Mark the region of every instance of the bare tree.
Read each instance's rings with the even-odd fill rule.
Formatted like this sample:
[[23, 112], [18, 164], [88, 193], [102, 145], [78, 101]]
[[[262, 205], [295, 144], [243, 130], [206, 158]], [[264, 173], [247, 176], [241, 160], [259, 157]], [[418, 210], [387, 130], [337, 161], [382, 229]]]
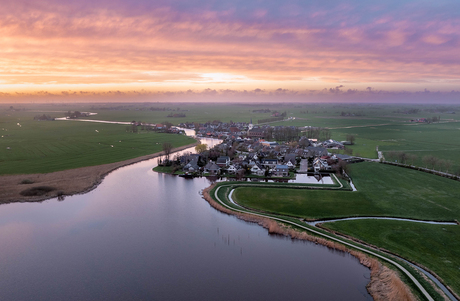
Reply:
[[406, 155], [406, 160], [410, 163], [408, 164], [413, 165], [415, 161], [416, 159], [417, 161], [418, 156], [414, 154], [409, 153], [407, 154]]
[[173, 125], [173, 124], [167, 121], [166, 121], [164, 122], [163, 123], [163, 124], [166, 128], [167, 129], [169, 130]]
[[335, 167], [336, 174], [340, 176], [343, 175], [344, 171], [346, 173], [348, 173], [348, 164], [344, 161], [342, 160], [341, 159]]
[[398, 152], [398, 155], [397, 155], [399, 162], [405, 164], [406, 162], [407, 154], [404, 152]]
[[346, 147], [344, 147], [344, 153], [347, 155], [351, 155], [349, 156], [353, 155], [353, 149]]
[[433, 156], [430, 157], [432, 157], [431, 161], [432, 159], [431, 163], [432, 161], [432, 169], [435, 170], [437, 166], [438, 168], [440, 164], [440, 159], [437, 158]]
[[346, 136], [346, 140], [348, 141], [353, 145], [355, 141], [355, 136], [350, 134], [349, 134]]
[[423, 159], [422, 159], [426, 167], [430, 167], [431, 169], [435, 169], [435, 167], [438, 163], [439, 159], [431, 155], [427, 156], [424, 156]]
[[451, 168], [452, 168], [453, 162], [450, 160], [446, 160], [445, 163], [446, 172], [448, 173]]
[[166, 160], [169, 160], [169, 157], [171, 153], [172, 149], [173, 148], [171, 143], [167, 142], [164, 142], [162, 146], [164, 154], [166, 158]]

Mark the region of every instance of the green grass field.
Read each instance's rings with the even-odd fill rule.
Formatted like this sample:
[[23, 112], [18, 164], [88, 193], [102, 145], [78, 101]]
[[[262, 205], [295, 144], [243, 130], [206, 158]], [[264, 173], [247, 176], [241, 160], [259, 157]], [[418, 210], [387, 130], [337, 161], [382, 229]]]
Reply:
[[[460, 182], [421, 172], [404, 168], [376, 163], [358, 163], [352, 165], [351, 175], [358, 192], [336, 191], [319, 191], [272, 188], [237, 188], [233, 196], [240, 205], [272, 213], [307, 218], [332, 218], [352, 216], [388, 216], [426, 220], [460, 220]], [[361, 240], [396, 253], [403, 257], [422, 264], [439, 275], [442, 279], [458, 293], [460, 293], [460, 231], [460, 226], [437, 225], [385, 220], [352, 220], [324, 224], [328, 228], [355, 237]]]
[[[417, 105], [345, 104], [314, 104], [310, 103], [300, 104], [217, 104], [165, 103], [134, 103], [132, 104], [29, 104], [13, 105], [18, 111], [9, 110], [9, 105], [0, 106], [0, 127], [13, 131], [17, 121], [23, 125], [22, 130], [34, 128], [26, 121], [31, 121], [34, 115], [46, 113], [54, 117], [62, 117], [68, 110], [91, 111], [99, 114], [87, 118], [92, 119], [119, 121], [141, 121], [155, 123], [162, 123], [166, 121], [176, 124], [183, 122], [203, 122], [217, 120], [227, 122], [231, 120], [248, 122], [252, 119], [254, 124], [260, 119], [270, 118], [271, 113], [252, 112], [256, 110], [265, 109], [287, 113], [287, 117], [296, 117], [291, 121], [272, 123], [272, 125], [314, 126], [331, 128], [333, 140], [345, 140], [348, 133], [356, 136], [355, 145], [348, 147], [353, 150], [353, 154], [371, 158], [377, 158], [376, 146], [385, 153], [392, 150], [403, 151], [419, 156], [413, 163], [424, 167], [422, 160], [424, 156], [432, 155], [440, 159], [453, 161], [449, 172], [460, 172], [460, 157], [456, 155], [460, 149], [460, 122], [424, 124], [412, 124], [408, 121], [415, 118], [437, 116], [441, 117], [441, 121], [460, 121], [460, 114], [437, 113], [438, 106]], [[46, 133], [36, 136], [37, 131], [32, 131], [30, 135], [22, 135], [27, 142], [31, 136], [35, 137], [27, 147], [27, 153], [37, 153], [30, 156], [38, 158], [48, 153], [47, 149], [41, 154], [43, 148], [37, 140]], [[8, 160], [3, 152], [10, 142], [12, 132], [8, 133], [2, 129], [0, 133], [5, 137], [0, 140], [0, 160]], [[187, 116], [183, 118], [167, 118], [168, 114], [177, 112], [178, 108]], [[420, 112], [413, 114], [403, 114], [399, 112], [411, 108], [419, 108]], [[171, 108], [177, 111], [151, 111], [151, 107], [158, 108]], [[442, 110], [460, 111], [458, 107], [439, 106]], [[341, 112], [354, 113], [362, 116], [341, 116]], [[65, 128], [70, 137], [73, 130]], [[57, 135], [61, 141], [63, 136]], [[34, 145], [40, 146], [36, 150]], [[38, 126], [46, 129], [43, 125]]]
[[194, 139], [181, 135], [156, 133], [152, 132], [128, 133], [125, 125], [80, 122], [76, 121], [33, 121], [33, 112], [16, 112], [2, 119], [0, 126], [1, 133], [0, 142], [0, 174], [13, 174], [44, 173], [75, 168], [117, 162], [161, 151], [163, 142], [170, 142], [175, 147], [195, 143]]
[[[423, 167], [422, 157], [432, 155], [440, 159], [452, 161], [451, 172], [460, 172], [460, 157], [456, 155], [460, 150], [459, 114], [433, 113], [429, 111], [433, 107], [425, 106], [420, 106], [422, 111], [416, 114], [408, 114], [394, 113], [395, 110], [403, 110], [404, 106], [374, 105], [297, 104], [285, 105], [266, 105], [262, 104], [238, 105], [181, 104], [177, 106], [185, 110], [186, 118], [166, 118], [170, 111], [144, 111], [140, 110], [152, 107], [161, 107], [169, 105], [147, 105], [126, 111], [115, 111], [99, 110], [97, 115], [90, 118], [98, 119], [126, 121], [138, 120], [152, 122], [159, 122], [168, 121], [174, 124], [187, 121], [194, 122], [203, 122], [217, 120], [227, 122], [231, 120], [247, 122], [251, 120], [255, 123], [260, 119], [269, 118], [271, 113], [256, 113], [252, 110], [267, 108], [281, 112], [287, 111], [287, 117], [297, 117], [293, 120], [273, 123], [270, 125], [282, 125], [328, 127], [332, 132], [332, 138], [339, 141], [346, 140], [347, 134], [356, 135], [355, 145], [349, 146], [355, 155], [371, 158], [377, 158], [376, 146], [385, 154], [389, 151], [403, 151], [419, 156], [413, 163]], [[410, 123], [410, 119], [439, 116], [443, 123], [421, 124]], [[360, 113], [364, 116], [341, 116], [342, 111]], [[168, 107], [175, 108], [176, 106], [171, 105]]]
[[237, 188], [234, 194], [239, 203], [245, 206], [269, 212], [278, 213], [306, 218], [314, 218], [319, 219], [356, 216], [388, 216], [432, 220], [449, 220], [460, 219], [460, 182], [413, 170], [376, 163], [358, 163], [352, 165], [350, 173], [358, 192], [338, 191], [308, 191], [287, 189], [253, 188]]
[[460, 294], [460, 257], [460, 226], [440, 225], [434, 225], [399, 221], [379, 220], [356, 220], [354, 221], [343, 221], [323, 224], [326, 228], [340, 232], [357, 238], [400, 255], [412, 261], [419, 263], [433, 271], [439, 276], [458, 294]]

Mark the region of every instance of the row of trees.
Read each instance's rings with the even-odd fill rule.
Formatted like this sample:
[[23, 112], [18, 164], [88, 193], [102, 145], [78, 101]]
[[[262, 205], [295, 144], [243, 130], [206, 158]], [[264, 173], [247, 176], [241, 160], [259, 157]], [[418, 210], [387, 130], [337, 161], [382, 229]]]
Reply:
[[[126, 130], [127, 132], [138, 133], [139, 129], [138, 128], [139, 126], [141, 130], [150, 131], [154, 131], [158, 129], [156, 127], [144, 124], [143, 125], [141, 121], [131, 121], [132, 124], [128, 126], [126, 126]], [[172, 123], [166, 121], [162, 124], [165, 129], [169, 130], [173, 125]]]
[[326, 128], [316, 127], [310, 127], [308, 128], [307, 128], [305, 132], [304, 131], [306, 137], [310, 139], [317, 139], [321, 141], [324, 141], [332, 138], [332, 134], [330, 130]]
[[300, 131], [300, 129], [296, 127], [281, 127], [271, 128], [267, 128], [264, 132], [265, 137], [269, 139], [273, 139], [277, 141], [297, 141], [299, 137]]
[[72, 112], [69, 110], [70, 111], [66, 112], [65, 116], [71, 119], [75, 119], [77, 118], [86, 116], [86, 114], [82, 114], [80, 111], [76, 111]]
[[[448, 173], [452, 170], [453, 162], [450, 160], [441, 159], [436, 157], [432, 155], [428, 155], [421, 158], [421, 160], [425, 168], [428, 168]], [[408, 153], [401, 151], [388, 151], [385, 155], [388, 161], [396, 161], [400, 163], [406, 164], [413, 165], [419, 161], [420, 159], [418, 156], [412, 153]]]
[[436, 117], [438, 116], [434, 116], [431, 118], [427, 118], [428, 123], [431, 123], [440, 122], [441, 118], [440, 116]]
[[260, 119], [257, 121], [258, 123], [259, 124], [273, 122], [277, 121], [281, 121], [285, 118], [280, 116], [281, 117], [273, 117], [264, 119]]

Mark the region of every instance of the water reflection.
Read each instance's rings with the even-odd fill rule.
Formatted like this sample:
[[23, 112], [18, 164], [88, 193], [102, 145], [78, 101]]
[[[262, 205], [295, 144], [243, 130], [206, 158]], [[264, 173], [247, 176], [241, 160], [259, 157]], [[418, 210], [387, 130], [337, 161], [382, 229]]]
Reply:
[[255, 224], [247, 223], [217, 211], [201, 198], [199, 192], [210, 184], [206, 178], [187, 179], [153, 172], [152, 167], [157, 163], [155, 159], [122, 168], [108, 175], [97, 189], [85, 194], [68, 197], [62, 203], [55, 199], [39, 203], [19, 203], [0, 206], [0, 288], [2, 300], [80, 300], [97, 299], [120, 300], [148, 299], [159, 300], [208, 299], [233, 300], [265, 299], [272, 300], [302, 298], [317, 300], [365, 300], [370, 298], [365, 289], [369, 272], [352, 257], [343, 253], [328, 252], [326, 247], [268, 235], [266, 230]]

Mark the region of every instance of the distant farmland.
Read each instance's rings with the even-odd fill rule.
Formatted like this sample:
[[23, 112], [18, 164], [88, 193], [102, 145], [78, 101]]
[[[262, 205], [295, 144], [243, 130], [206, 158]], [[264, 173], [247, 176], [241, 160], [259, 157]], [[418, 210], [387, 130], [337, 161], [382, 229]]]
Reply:
[[162, 145], [165, 141], [171, 143], [176, 147], [193, 143], [194, 139], [182, 135], [147, 132], [132, 133], [126, 132], [126, 126], [122, 125], [68, 121], [33, 121], [30, 113], [17, 112], [12, 114], [9, 119], [3, 118], [0, 127], [1, 131], [0, 166], [0, 174], [13, 174], [44, 173], [75, 168], [116, 162], [162, 151]]

